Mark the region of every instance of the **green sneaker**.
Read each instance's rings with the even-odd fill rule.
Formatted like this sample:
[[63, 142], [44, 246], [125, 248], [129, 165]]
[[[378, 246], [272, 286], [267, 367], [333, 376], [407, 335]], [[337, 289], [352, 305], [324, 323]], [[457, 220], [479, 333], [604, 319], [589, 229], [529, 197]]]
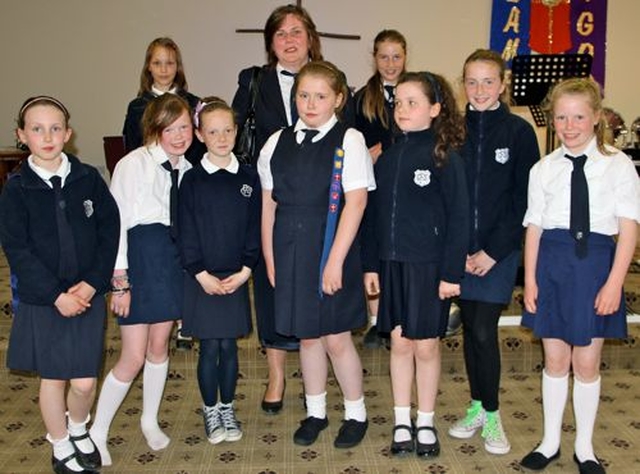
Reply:
[[506, 454], [510, 451], [511, 447], [503, 428], [500, 416], [499, 411], [493, 412], [486, 412], [485, 421], [482, 432], [482, 436], [485, 441], [485, 450], [490, 453], [499, 455]]
[[478, 429], [483, 426], [485, 419], [485, 412], [480, 401], [473, 400], [466, 412], [466, 416], [455, 423], [449, 428], [448, 434], [452, 437], [460, 439], [467, 439], [472, 437]]

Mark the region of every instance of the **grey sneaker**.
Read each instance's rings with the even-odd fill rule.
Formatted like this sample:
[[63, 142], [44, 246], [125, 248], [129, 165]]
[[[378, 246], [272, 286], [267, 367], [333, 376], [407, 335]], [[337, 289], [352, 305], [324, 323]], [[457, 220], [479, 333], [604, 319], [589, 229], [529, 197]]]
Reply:
[[222, 421], [218, 407], [218, 405], [211, 407], [203, 405], [203, 415], [205, 431], [207, 438], [211, 444], [218, 444], [226, 439], [226, 431]]
[[467, 439], [472, 437], [479, 428], [483, 427], [485, 420], [485, 412], [480, 401], [473, 400], [469, 408], [467, 409], [465, 417], [459, 420], [450, 427], [448, 434], [452, 437], [460, 439]]
[[236, 418], [234, 409], [232, 404], [220, 404], [220, 415], [226, 434], [225, 440], [230, 442], [237, 441], [241, 439], [243, 435], [239, 422]]
[[482, 436], [485, 441], [485, 450], [490, 453], [499, 455], [506, 454], [510, 451], [511, 447], [503, 428], [500, 416], [499, 411], [487, 412], [485, 415], [485, 421], [482, 432]]

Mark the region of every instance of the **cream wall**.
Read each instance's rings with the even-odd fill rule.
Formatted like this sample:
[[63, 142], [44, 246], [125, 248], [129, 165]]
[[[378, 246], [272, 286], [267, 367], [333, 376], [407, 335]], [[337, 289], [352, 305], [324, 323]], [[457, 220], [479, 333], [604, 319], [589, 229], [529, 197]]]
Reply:
[[[266, 0], [92, 0], [0, 0], [0, 51], [2, 78], [0, 93], [0, 147], [14, 143], [15, 114], [24, 99], [34, 94], [51, 94], [62, 100], [69, 108], [75, 133], [74, 145], [84, 161], [103, 166], [102, 135], [120, 134], [127, 103], [136, 95], [145, 48], [151, 39], [165, 35], [173, 37], [182, 49], [190, 91], [200, 96], [214, 94], [231, 101], [235, 90], [238, 71], [243, 67], [264, 62], [262, 35], [235, 34], [235, 28], [261, 28], [270, 12], [283, 2]], [[409, 69], [431, 69], [453, 80], [458, 80], [463, 59], [475, 48], [488, 46], [492, 0], [340, 0], [303, 0], [303, 6], [309, 10], [321, 32], [361, 34], [361, 41], [323, 39], [324, 56], [344, 69], [352, 86], [361, 87], [371, 73], [370, 53], [374, 36], [382, 28], [395, 28], [404, 33], [409, 43]], [[640, 70], [631, 47], [635, 45], [640, 7], [638, 0], [609, 0], [606, 103], [620, 112], [628, 124], [640, 113], [640, 97], [636, 86]]]

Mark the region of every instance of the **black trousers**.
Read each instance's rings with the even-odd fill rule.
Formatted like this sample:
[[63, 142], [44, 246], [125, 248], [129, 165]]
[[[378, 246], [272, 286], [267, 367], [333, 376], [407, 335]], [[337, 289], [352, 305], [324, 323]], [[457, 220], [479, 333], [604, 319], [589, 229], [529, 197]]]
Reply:
[[469, 381], [472, 400], [480, 400], [484, 409], [490, 412], [498, 410], [499, 406], [499, 391], [501, 367], [500, 350], [498, 336], [498, 322], [503, 306], [502, 304], [467, 300], [460, 300], [458, 303], [461, 309], [461, 318], [463, 326], [464, 353], [466, 369]]

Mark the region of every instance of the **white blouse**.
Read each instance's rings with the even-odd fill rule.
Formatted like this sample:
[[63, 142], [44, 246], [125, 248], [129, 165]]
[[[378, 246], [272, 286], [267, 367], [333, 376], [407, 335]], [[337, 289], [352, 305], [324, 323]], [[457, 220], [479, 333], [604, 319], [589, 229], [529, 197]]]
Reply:
[[[128, 269], [127, 253], [128, 249], [127, 231], [135, 226], [159, 223], [168, 226], [170, 225], [170, 201], [171, 179], [170, 174], [161, 164], [169, 159], [162, 147], [158, 144], [150, 146], [143, 146], [134, 150], [120, 160], [116, 165], [111, 182], [110, 190], [118, 205], [121, 219], [121, 229], [118, 253], [116, 260], [115, 269]], [[180, 156], [176, 167], [179, 171], [179, 183], [184, 175], [192, 166], [184, 157]]]
[[[606, 149], [615, 153], [611, 155], [603, 155], [597, 148], [596, 141], [594, 137], [583, 153], [588, 156], [584, 169], [588, 184], [589, 194], [590, 231], [606, 235], [614, 235], [618, 233], [618, 218], [627, 218], [640, 222], [640, 181], [632, 161], [622, 152], [608, 145]], [[570, 220], [570, 207], [572, 162], [564, 156], [569, 151], [561, 146], [534, 165], [531, 169], [528, 192], [528, 208], [524, 218], [523, 225], [533, 224], [544, 229], [568, 229]]]

